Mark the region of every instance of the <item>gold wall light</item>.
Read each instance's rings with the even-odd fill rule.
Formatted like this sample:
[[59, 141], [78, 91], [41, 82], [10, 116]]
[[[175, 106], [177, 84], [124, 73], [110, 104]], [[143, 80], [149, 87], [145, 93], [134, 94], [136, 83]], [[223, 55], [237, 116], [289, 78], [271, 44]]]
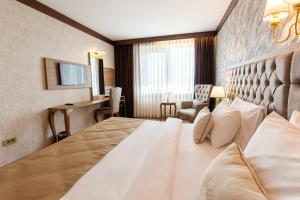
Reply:
[[106, 52], [98, 50], [90, 52], [92, 56], [97, 57], [95, 58], [103, 59], [103, 58], [106, 54]]
[[[269, 22], [272, 29], [272, 39], [274, 43], [281, 43], [287, 41], [290, 37], [293, 29], [294, 27], [295, 33], [298, 37], [300, 34], [299, 28], [300, 8], [300, 0], [267, 0], [265, 10], [264, 16], [263, 20]], [[277, 40], [277, 34], [276, 34], [279, 27], [282, 23], [282, 20], [286, 18], [290, 15], [294, 14], [295, 12], [296, 14], [295, 22], [291, 24], [288, 31], [288, 35], [283, 39], [279, 40], [278, 38]]]

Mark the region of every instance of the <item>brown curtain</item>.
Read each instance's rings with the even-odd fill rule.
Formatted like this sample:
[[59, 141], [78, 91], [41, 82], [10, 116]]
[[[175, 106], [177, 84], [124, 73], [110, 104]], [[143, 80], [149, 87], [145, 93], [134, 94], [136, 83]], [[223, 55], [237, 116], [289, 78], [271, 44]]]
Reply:
[[122, 88], [122, 95], [124, 95], [126, 100], [126, 117], [133, 117], [134, 108], [133, 83], [133, 45], [116, 45], [114, 49], [115, 49], [115, 70], [116, 86]]
[[215, 80], [214, 78], [215, 74], [214, 65], [214, 52], [215, 40], [215, 36], [211, 36], [207, 37], [195, 38], [195, 84], [214, 84]]
[[105, 90], [104, 77], [104, 68], [103, 70], [104, 66], [103, 63], [103, 59], [99, 59], [99, 86], [100, 94], [105, 94]]

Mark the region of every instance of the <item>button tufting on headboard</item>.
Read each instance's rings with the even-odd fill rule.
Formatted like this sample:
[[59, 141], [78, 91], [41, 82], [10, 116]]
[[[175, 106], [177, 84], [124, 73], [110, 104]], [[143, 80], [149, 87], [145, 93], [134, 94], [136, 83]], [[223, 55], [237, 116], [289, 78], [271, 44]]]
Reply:
[[[268, 113], [275, 111], [285, 117], [290, 117], [292, 110], [296, 109], [300, 110], [300, 51], [285, 54], [262, 60], [245, 65], [227, 69], [226, 92], [227, 96], [231, 101], [237, 96], [246, 101], [267, 107]], [[290, 86], [291, 88], [291, 92], [297, 91], [296, 95], [298, 99], [296, 100], [290, 92]], [[295, 73], [291, 76], [291, 70]], [[292, 83], [297, 81], [297, 85]]]

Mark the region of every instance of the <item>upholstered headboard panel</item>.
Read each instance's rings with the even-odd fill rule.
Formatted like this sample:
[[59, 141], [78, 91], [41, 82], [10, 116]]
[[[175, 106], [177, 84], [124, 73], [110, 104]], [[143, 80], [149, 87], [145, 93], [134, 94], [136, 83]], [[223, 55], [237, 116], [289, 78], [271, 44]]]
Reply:
[[226, 90], [227, 98], [232, 100], [237, 96], [243, 100], [267, 107], [268, 113], [275, 111], [284, 117], [289, 118], [294, 110], [300, 110], [300, 51], [298, 50], [293, 52], [255, 61], [228, 69], [227, 71]]

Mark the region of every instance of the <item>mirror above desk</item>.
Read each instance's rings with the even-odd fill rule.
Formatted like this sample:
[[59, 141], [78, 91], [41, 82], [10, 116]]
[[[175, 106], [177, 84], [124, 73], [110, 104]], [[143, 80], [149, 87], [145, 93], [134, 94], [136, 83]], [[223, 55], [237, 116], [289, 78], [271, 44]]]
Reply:
[[94, 52], [90, 52], [89, 55], [89, 63], [91, 67], [92, 85], [92, 99], [96, 99], [101, 95], [105, 95], [104, 75], [104, 68], [103, 57], [101, 54]]
[[91, 67], [92, 87], [92, 98], [93, 100], [98, 99], [106, 95], [109, 95], [109, 88], [114, 87], [115, 85], [115, 78], [114, 69], [104, 67], [104, 64], [103, 59], [105, 55], [105, 53], [100, 51], [96, 51], [94, 52], [90, 52], [89, 55], [89, 64]]

